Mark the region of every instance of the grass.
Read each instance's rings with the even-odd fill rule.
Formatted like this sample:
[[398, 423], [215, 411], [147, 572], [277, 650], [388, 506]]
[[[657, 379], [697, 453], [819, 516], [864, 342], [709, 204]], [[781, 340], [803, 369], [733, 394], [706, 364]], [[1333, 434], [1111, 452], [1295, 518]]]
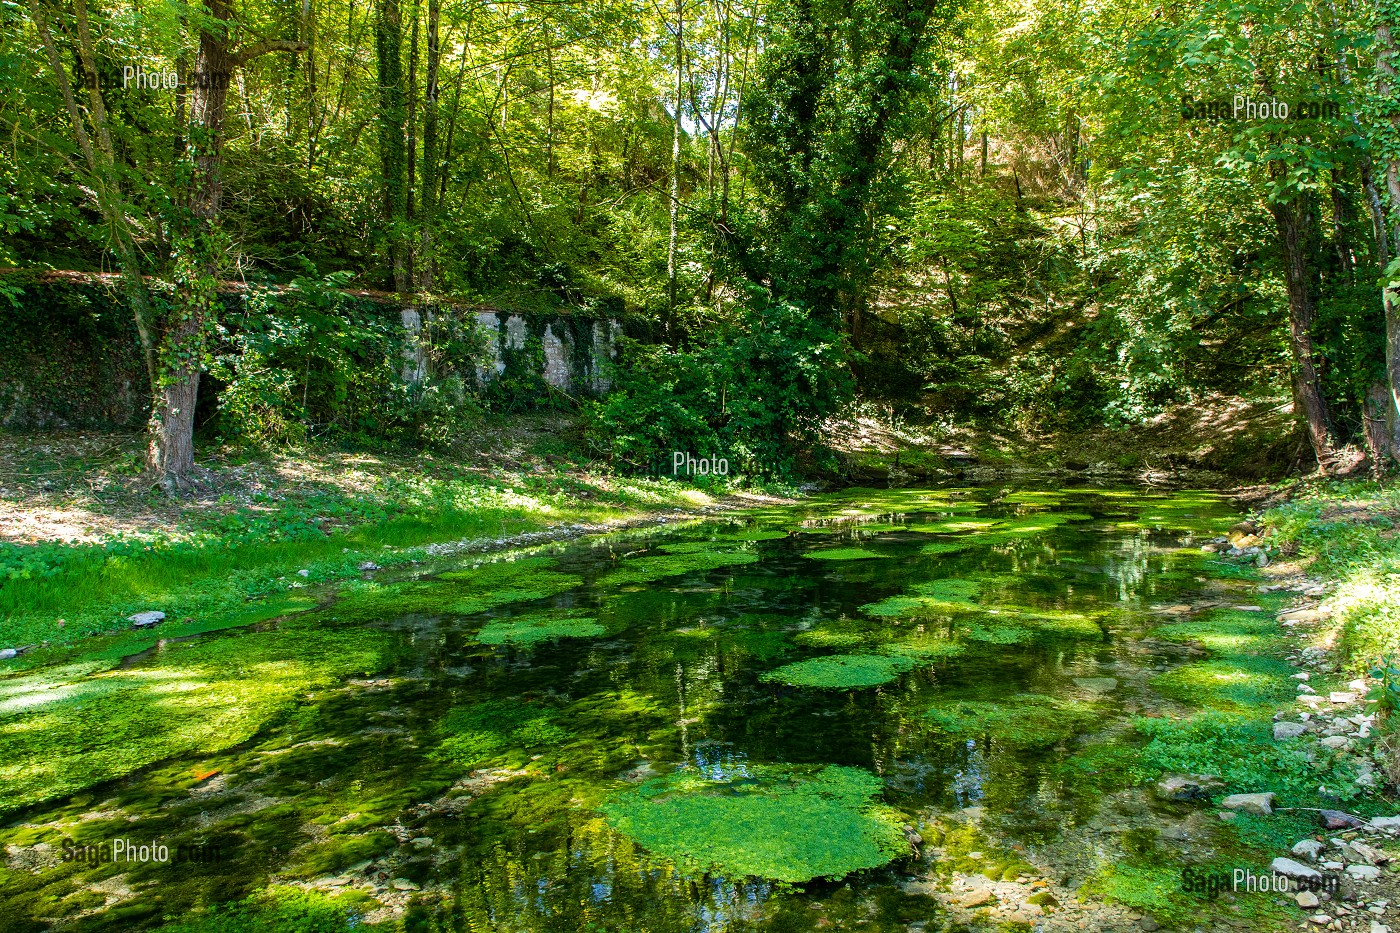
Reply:
[[71, 642], [84, 636], [127, 627], [126, 615], [150, 609], [165, 611], [170, 620], [217, 618], [244, 610], [246, 601], [360, 576], [359, 565], [367, 561], [388, 567], [421, 558], [426, 544], [453, 540], [502, 537], [562, 524], [622, 521], [655, 509], [694, 508], [713, 500], [693, 488], [663, 480], [501, 474], [489, 480], [459, 475], [419, 477], [415, 482], [386, 477], [363, 496], [266, 497], [202, 525], [179, 527], [169, 533], [116, 536], [91, 544], [0, 545], [0, 647]]
[[1332, 598], [1338, 646], [1346, 662], [1361, 670], [1383, 655], [1400, 652], [1400, 518], [1400, 489], [1383, 487], [1370, 482], [1330, 483], [1293, 486], [1291, 500], [1266, 511], [1262, 518], [1268, 529], [1267, 542], [1305, 562], [1309, 570], [1337, 586]]

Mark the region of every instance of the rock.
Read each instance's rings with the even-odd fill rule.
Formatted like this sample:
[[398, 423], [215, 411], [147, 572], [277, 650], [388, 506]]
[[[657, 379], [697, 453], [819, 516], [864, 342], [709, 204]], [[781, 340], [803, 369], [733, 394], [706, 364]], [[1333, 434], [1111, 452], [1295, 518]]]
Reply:
[[4, 649], [0, 649], [0, 660], [6, 660], [14, 658], [18, 655], [18, 650], [11, 648]]
[[1275, 795], [1271, 792], [1236, 794], [1225, 797], [1220, 804], [1227, 809], [1234, 810], [1240, 810], [1261, 815], [1270, 815], [1272, 811], [1272, 806]]
[[1139, 923], [1140, 928], [1150, 933], [1159, 929], [1160, 929], [1160, 924], [1151, 917], [1145, 915]]
[[1327, 829], [1358, 828], [1365, 826], [1366, 821], [1341, 811], [1327, 809], [1319, 810], [1319, 815]]
[[424, 836], [412, 838], [410, 841], [414, 848], [421, 850], [429, 848], [433, 845], [433, 838]]
[[1332, 918], [1326, 914], [1317, 914], [1309, 917], [1309, 921], [1314, 924], [1321, 926], [1325, 926], [1332, 922]]
[[1373, 881], [1380, 877], [1382, 870], [1372, 865], [1355, 864], [1347, 866], [1346, 871], [1348, 875], [1359, 881]]
[[1375, 921], [1372, 921], [1370, 928], [1370, 933], [1390, 933], [1390, 930], [1388, 926]]
[[140, 612], [128, 617], [128, 620], [133, 623], [133, 627], [139, 629], [152, 627], [165, 619], [167, 615], [163, 612], [157, 611], [148, 611]]
[[1296, 699], [1297, 702], [1312, 709], [1316, 709], [1323, 702], [1322, 698], [1312, 694], [1301, 694]]
[[1306, 695], [1315, 694], [1316, 691], [1311, 687], [1304, 683], [1300, 682], [1295, 686], [1299, 694]]
[[408, 879], [402, 878], [395, 878], [390, 883], [393, 889], [401, 891], [414, 891], [419, 890], [419, 886]]
[[1320, 902], [1316, 894], [1310, 891], [1305, 890], [1298, 892], [1295, 896], [1295, 900], [1300, 908], [1309, 909], [1317, 907]]
[[1387, 865], [1391, 860], [1388, 854], [1359, 840], [1354, 840], [1349, 843], [1350, 848], [1357, 854], [1359, 858], [1372, 865]]
[[1371, 828], [1383, 830], [1400, 829], [1400, 816], [1392, 816], [1388, 817], [1374, 817], [1369, 820], [1369, 825]]
[[1296, 880], [1309, 881], [1321, 881], [1322, 877], [1321, 873], [1316, 870], [1291, 859], [1283, 857], [1278, 857], [1271, 862], [1271, 869], [1274, 873], [1283, 875]]
[[1357, 696], [1354, 692], [1340, 691], [1332, 691], [1329, 696], [1330, 701], [1335, 704], [1349, 704], [1355, 702]]
[[1337, 861], [1325, 861], [1320, 864], [1322, 864], [1322, 868], [1328, 871], [1341, 871], [1344, 867], [1344, 863]]
[[1206, 798], [1223, 787], [1223, 781], [1213, 776], [1186, 774], [1172, 774], [1162, 779], [1155, 786], [1156, 795], [1164, 800], [1175, 801], [1188, 801]]
[[1344, 736], [1340, 735], [1331, 735], [1320, 740], [1320, 744], [1331, 749], [1342, 749], [1350, 746], [1350, 740]]
[[297, 575], [305, 578], [309, 577], [310, 573], [309, 569], [301, 569], [296, 572]]
[[1074, 683], [1081, 688], [1095, 694], [1103, 694], [1112, 692], [1118, 688], [1118, 679], [1110, 677], [1086, 677], [1082, 678], [1073, 678]]
[[358, 570], [363, 572], [376, 571], [381, 569], [381, 567], [372, 561], [367, 561], [360, 563], [357, 567]]
[[1273, 738], [1277, 741], [1282, 741], [1296, 738], [1307, 732], [1307, 727], [1304, 723], [1284, 722], [1279, 722], [1274, 724], [1273, 729]]
[[981, 888], [971, 892], [960, 900], [960, 906], [964, 908], [974, 908], [986, 905], [992, 902], [994, 896], [990, 889], [986, 888]]
[[1306, 681], [1310, 679], [1310, 673], [1306, 672], [1300, 672], [1290, 676], [1294, 679], [1302, 681]]
[[1309, 838], [1300, 841], [1292, 847], [1291, 852], [1294, 855], [1309, 858], [1315, 860], [1320, 854], [1324, 848], [1324, 844], [1314, 839]]

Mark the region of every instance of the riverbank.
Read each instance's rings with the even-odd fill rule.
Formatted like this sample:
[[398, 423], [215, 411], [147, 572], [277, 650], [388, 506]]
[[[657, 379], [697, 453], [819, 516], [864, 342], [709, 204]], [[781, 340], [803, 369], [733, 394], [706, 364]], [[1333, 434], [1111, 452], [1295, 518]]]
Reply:
[[131, 629], [134, 614], [162, 613], [160, 635], [171, 637], [254, 622], [317, 605], [317, 589], [449, 553], [500, 550], [774, 501], [773, 497], [663, 480], [614, 477], [581, 455], [555, 421], [519, 418], [512, 429], [483, 436], [478, 447], [458, 458], [323, 450], [257, 455], [223, 451], [202, 458], [197, 493], [172, 501], [140, 484], [141, 435], [74, 433], [0, 438], [0, 650], [18, 650], [21, 667], [88, 636]]

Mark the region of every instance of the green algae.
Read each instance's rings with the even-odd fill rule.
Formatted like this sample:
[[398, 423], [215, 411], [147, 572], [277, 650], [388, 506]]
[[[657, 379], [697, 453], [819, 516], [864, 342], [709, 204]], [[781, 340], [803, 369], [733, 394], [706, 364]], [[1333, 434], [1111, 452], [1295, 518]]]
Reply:
[[851, 561], [882, 558], [888, 556], [857, 548], [839, 548], [807, 552], [802, 556], [811, 559], [830, 561]]
[[1004, 524], [1006, 520], [998, 518], [981, 518], [966, 517], [962, 518], [934, 521], [921, 524], [913, 524], [908, 527], [910, 531], [933, 534], [955, 534], [969, 532], [981, 532]]
[[647, 583], [671, 577], [754, 563], [759, 560], [759, 555], [748, 551], [706, 552], [658, 555], [637, 557], [624, 561], [618, 569], [604, 575], [595, 582], [597, 586], [616, 586]]
[[565, 612], [539, 613], [491, 621], [483, 626], [476, 636], [479, 643], [490, 645], [528, 645], [565, 638], [589, 638], [603, 635], [607, 630], [593, 618], [567, 611]]
[[922, 546], [920, 552], [927, 555], [941, 555], [957, 553], [968, 550], [976, 545], [974, 540], [958, 540], [938, 541]]
[[861, 606], [859, 611], [877, 617], [895, 617], [964, 612], [975, 609], [975, 600], [980, 593], [981, 585], [978, 581], [955, 578], [946, 578], [917, 584], [913, 588], [916, 595], [906, 595], [896, 596]]
[[572, 734], [555, 723], [553, 709], [532, 704], [499, 700], [489, 700], [454, 709], [444, 718], [439, 731], [446, 736], [430, 757], [470, 769], [501, 758], [513, 750], [523, 756], [533, 750], [554, 747], [570, 739]]
[[168, 645], [144, 664], [82, 676], [57, 672], [37, 674], [20, 683], [5, 681], [6, 695], [0, 706], [0, 734], [8, 751], [0, 767], [0, 812], [77, 791], [176, 754], [211, 754], [249, 739], [275, 715], [292, 707], [304, 693], [353, 674], [377, 670], [387, 640], [381, 632], [335, 631], [289, 626], [282, 630]]
[[760, 679], [765, 682], [780, 682], [790, 686], [829, 689], [852, 689], [876, 686], [889, 682], [914, 668], [915, 660], [909, 657], [862, 654], [848, 654], [819, 657], [793, 663], [763, 674]]
[[925, 718], [942, 731], [951, 735], [988, 735], [1010, 744], [1032, 746], [1056, 744], [1081, 730], [1094, 721], [1095, 715], [1090, 707], [1076, 702], [1035, 694], [1017, 694], [998, 702], [955, 700], [939, 703], [925, 713]]
[[445, 572], [430, 580], [383, 584], [372, 582], [357, 582], [342, 588], [339, 598], [328, 611], [336, 619], [374, 621], [407, 614], [440, 615], [469, 615], [511, 604], [548, 598], [581, 585], [582, 579], [574, 575], [554, 571], [556, 563], [552, 558], [534, 557], [513, 561], [501, 561], [467, 569]]
[[715, 781], [688, 770], [652, 780], [615, 796], [600, 808], [610, 825], [646, 848], [689, 869], [799, 883], [818, 878], [839, 879], [855, 871], [878, 867], [907, 851], [898, 814], [873, 804], [884, 785], [877, 777], [862, 769], [839, 766], [749, 765], [740, 775]]

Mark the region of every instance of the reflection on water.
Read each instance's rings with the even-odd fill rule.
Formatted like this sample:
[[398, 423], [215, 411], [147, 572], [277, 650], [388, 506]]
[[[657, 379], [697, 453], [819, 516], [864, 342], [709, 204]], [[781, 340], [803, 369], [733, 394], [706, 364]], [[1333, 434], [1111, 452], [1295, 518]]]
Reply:
[[[1072, 743], [1030, 747], [989, 734], [940, 732], [925, 715], [933, 706], [962, 700], [985, 704], [1031, 693], [1091, 709], [1090, 730], [1151, 699], [1136, 646], [1149, 604], [1187, 597], [1198, 588], [1203, 558], [1189, 536], [1231, 520], [1227, 507], [1192, 493], [1189, 512], [1166, 495], [1057, 489], [1009, 503], [993, 488], [945, 493], [910, 490], [849, 492], [748, 520], [556, 548], [551, 573], [577, 576], [581, 585], [466, 616], [418, 605], [349, 622], [331, 609], [311, 625], [367, 625], [392, 639], [386, 667], [369, 686], [349, 682], [316, 694], [247, 743], [216, 756], [189, 756], [82, 797], [23, 814], [29, 826], [76, 817], [111, 797], [129, 833], [180, 840], [201, 813], [214, 815], [208, 830], [237, 838], [228, 862], [178, 880], [137, 873], [123, 913], [98, 910], [75, 918], [74, 929], [148, 927], [195, 904], [243, 897], [274, 879], [332, 893], [358, 889], [392, 901], [370, 920], [406, 915], [417, 929], [527, 931], [716, 931], [813, 929], [812, 902], [868, 897], [867, 930], [895, 922], [900, 864], [798, 889], [671, 864], [611, 829], [596, 808], [618, 791], [683, 768], [709, 781], [746, 781], [767, 763], [838, 764], [866, 769], [885, 780], [885, 802], [905, 812], [983, 806], [1031, 832], [1074, 791], [1047, 777]], [[790, 687], [759, 678], [787, 663], [834, 654], [874, 652], [918, 659], [913, 669], [880, 686], [857, 690]], [[474, 638], [483, 624], [557, 609], [596, 619], [603, 636], [483, 645]], [[54, 895], [25, 901], [31, 919], [81, 913], [62, 904], [77, 883], [55, 877]], [[222, 770], [228, 788], [196, 799], [184, 774], [193, 766]], [[916, 588], [945, 578], [973, 581], [975, 596], [963, 602]], [[648, 577], [596, 583], [631, 560], [648, 560]], [[718, 553], [738, 554], [746, 561], [687, 570], [686, 560]], [[909, 611], [875, 616], [869, 607], [891, 597], [909, 597]], [[874, 558], [811, 560], [810, 552], [858, 548]], [[1105, 695], [1086, 693], [1076, 682], [1110, 677], [1116, 685]], [[395, 878], [415, 886], [391, 896]], [[159, 651], [134, 666], [160, 664]]]

